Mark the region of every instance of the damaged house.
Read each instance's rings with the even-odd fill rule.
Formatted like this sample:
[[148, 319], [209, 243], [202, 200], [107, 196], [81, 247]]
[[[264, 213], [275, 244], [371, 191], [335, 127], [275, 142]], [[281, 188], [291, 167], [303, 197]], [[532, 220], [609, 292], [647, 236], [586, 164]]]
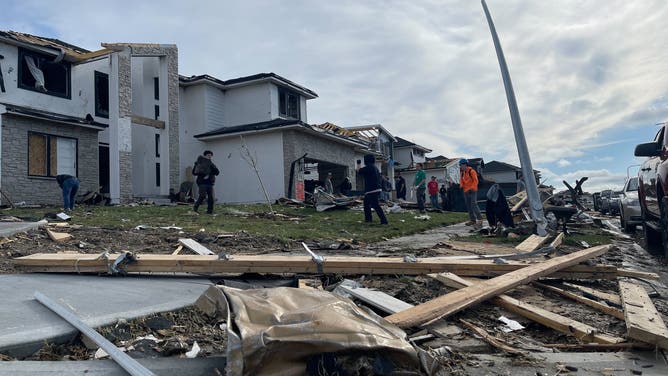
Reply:
[[177, 186], [178, 150], [178, 53], [175, 45], [135, 44], [102, 44], [103, 49], [92, 52], [55, 39], [8, 31], [0, 33], [0, 109], [2, 160], [0, 170], [0, 187], [12, 201], [39, 204], [58, 204], [62, 202], [61, 194], [55, 182], [55, 175], [66, 174], [77, 176], [81, 182], [80, 192], [101, 190], [114, 203], [126, 202], [134, 198], [169, 194], [170, 185]]
[[214, 161], [222, 172], [214, 187], [218, 203], [251, 203], [264, 201], [265, 197], [255, 170], [261, 177], [269, 199], [273, 201], [281, 197], [295, 197], [303, 200], [305, 192], [322, 183], [328, 173], [332, 173], [332, 181], [336, 188], [347, 176], [355, 186], [355, 161], [368, 151], [368, 142], [357, 137], [352, 132], [328, 123], [319, 126], [307, 124], [307, 101], [318, 97], [315, 92], [274, 73], [262, 73], [224, 81], [207, 75], [180, 77], [180, 113], [182, 126], [180, 132], [180, 181], [192, 180], [190, 172], [195, 159], [205, 150], [211, 150], [214, 154]]

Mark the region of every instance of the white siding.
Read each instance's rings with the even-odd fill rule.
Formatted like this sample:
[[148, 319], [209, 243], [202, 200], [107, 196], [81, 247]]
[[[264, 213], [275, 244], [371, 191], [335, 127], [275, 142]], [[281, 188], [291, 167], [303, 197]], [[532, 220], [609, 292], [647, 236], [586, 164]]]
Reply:
[[272, 120], [271, 91], [272, 84], [268, 83], [241, 87], [227, 90], [225, 94], [224, 111], [225, 126], [233, 126], [261, 122]]
[[206, 126], [207, 131], [211, 131], [225, 126], [224, 119], [224, 109], [225, 95], [221, 90], [212, 86], [206, 85], [205, 87], [206, 92], [205, 96], [206, 100], [204, 109]]
[[186, 168], [192, 166], [197, 156], [203, 152], [205, 145], [204, 143], [194, 138], [194, 135], [200, 134], [209, 131], [206, 127], [204, 113], [205, 115], [204, 107], [206, 95], [206, 89], [204, 85], [195, 85], [197, 86], [180, 87], [179, 92], [179, 155], [180, 159], [179, 176], [179, 181], [182, 182], [191, 179], [186, 173]]

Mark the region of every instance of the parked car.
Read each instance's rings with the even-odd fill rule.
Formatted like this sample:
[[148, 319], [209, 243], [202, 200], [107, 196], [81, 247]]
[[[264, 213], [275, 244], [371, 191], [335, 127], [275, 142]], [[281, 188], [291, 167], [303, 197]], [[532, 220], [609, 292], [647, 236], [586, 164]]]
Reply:
[[601, 191], [600, 195], [599, 208], [599, 212], [602, 214], [606, 214], [611, 212], [611, 202], [613, 199], [613, 191], [611, 190], [603, 190], [605, 191]]
[[655, 136], [654, 141], [637, 145], [634, 154], [640, 157], [648, 157], [641, 166], [639, 173], [639, 200], [641, 208], [643, 229], [647, 246], [650, 250], [655, 247], [660, 249], [664, 255], [668, 257], [668, 142], [668, 127], [665, 123]]
[[622, 191], [622, 195], [620, 201], [620, 220], [622, 229], [628, 232], [632, 232], [635, 231], [637, 225], [642, 223], [641, 209], [638, 197], [638, 177], [630, 177], [626, 182]]

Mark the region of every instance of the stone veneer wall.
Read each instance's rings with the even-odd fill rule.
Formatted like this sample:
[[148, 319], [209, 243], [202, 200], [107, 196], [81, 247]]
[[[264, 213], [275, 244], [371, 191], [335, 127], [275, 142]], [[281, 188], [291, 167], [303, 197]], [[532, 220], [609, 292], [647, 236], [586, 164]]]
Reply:
[[97, 130], [8, 114], [2, 114], [2, 177], [2, 189], [14, 203], [24, 201], [28, 204], [62, 205], [62, 193], [54, 177], [28, 177], [28, 132], [30, 131], [77, 139], [77, 174], [80, 181], [80, 193], [95, 190], [99, 187], [99, 158], [98, 135]]
[[354, 182], [354, 173], [355, 169], [354, 162], [354, 150], [352, 146], [349, 146], [319, 137], [295, 130], [284, 131], [283, 137], [285, 188], [285, 192], [287, 196], [290, 177], [290, 166], [293, 161], [308, 152], [307, 158], [334, 163], [348, 167], [347, 169], [349, 179]]

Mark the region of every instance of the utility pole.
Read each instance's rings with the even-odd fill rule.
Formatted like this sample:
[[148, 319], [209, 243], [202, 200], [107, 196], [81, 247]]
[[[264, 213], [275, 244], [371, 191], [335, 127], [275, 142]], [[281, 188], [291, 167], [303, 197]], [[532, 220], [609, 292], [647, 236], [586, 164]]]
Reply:
[[547, 222], [543, 210], [543, 205], [538, 190], [529, 153], [513, 88], [505, 58], [490, 14], [485, 0], [481, 0], [482, 5], [489, 25], [496, 51], [504, 84], [507, 100], [511, 117], [514, 134], [517, 147], [523, 175], [525, 179], [526, 189], [531, 212], [533, 218], [537, 226], [537, 234], [540, 236], [545, 236]]

